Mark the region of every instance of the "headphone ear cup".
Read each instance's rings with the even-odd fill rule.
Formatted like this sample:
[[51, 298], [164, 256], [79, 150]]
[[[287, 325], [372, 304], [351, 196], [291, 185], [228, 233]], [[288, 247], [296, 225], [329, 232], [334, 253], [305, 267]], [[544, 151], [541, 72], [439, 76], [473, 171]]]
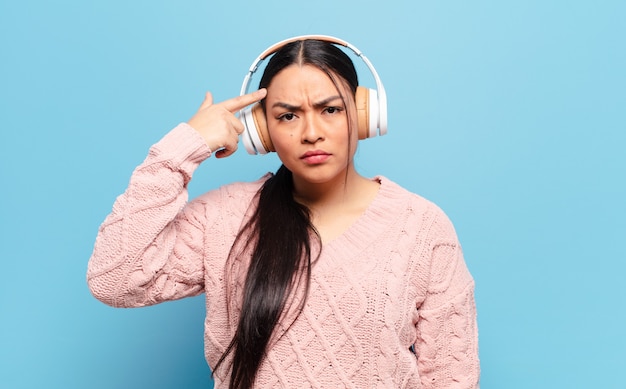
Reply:
[[261, 145], [265, 152], [274, 152], [275, 150], [269, 134], [266, 117], [262, 107], [260, 103], [256, 103], [252, 108], [252, 114], [253, 118]]
[[359, 140], [368, 138], [369, 132], [369, 91], [364, 87], [358, 86], [355, 96], [355, 100], [357, 112], [357, 120], [358, 136]]
[[243, 143], [248, 153], [253, 155], [260, 154], [266, 154], [271, 151], [274, 151], [272, 143], [268, 133], [266, 120], [261, 104], [257, 103], [246, 108], [240, 112], [240, 120], [244, 126], [244, 130], [241, 135]]
[[356, 92], [355, 99], [357, 110], [357, 118], [359, 139], [365, 139], [373, 137], [377, 135], [377, 129], [379, 125], [379, 112], [378, 95], [376, 90], [358, 86]]

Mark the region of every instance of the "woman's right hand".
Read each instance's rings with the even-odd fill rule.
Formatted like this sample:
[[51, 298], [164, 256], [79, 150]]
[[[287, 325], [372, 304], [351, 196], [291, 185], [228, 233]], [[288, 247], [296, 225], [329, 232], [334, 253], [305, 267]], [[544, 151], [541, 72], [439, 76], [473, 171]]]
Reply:
[[244, 128], [243, 124], [234, 114], [247, 106], [264, 98], [267, 92], [266, 89], [261, 89], [254, 92], [240, 96], [215, 104], [213, 104], [213, 98], [211, 93], [207, 91], [205, 99], [196, 113], [187, 123], [201, 134], [209, 148], [217, 158], [221, 158], [229, 156], [237, 150], [238, 136], [243, 132]]

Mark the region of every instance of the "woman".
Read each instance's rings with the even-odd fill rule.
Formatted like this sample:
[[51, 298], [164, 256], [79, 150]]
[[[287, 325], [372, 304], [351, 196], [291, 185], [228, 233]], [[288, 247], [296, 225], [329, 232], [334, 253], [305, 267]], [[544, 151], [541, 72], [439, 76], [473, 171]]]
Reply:
[[[358, 84], [356, 71], [349, 57], [332, 43], [316, 39], [302, 39], [284, 45], [270, 58], [258, 90], [214, 105], [209, 93], [197, 113], [186, 123], [182, 123], [151, 148], [147, 159], [135, 170], [125, 193], [119, 197], [100, 229], [88, 270], [88, 282], [94, 296], [111, 306], [136, 307], [206, 293], [205, 356], [214, 373], [216, 388], [339, 388], [406, 388], [477, 387], [479, 372], [473, 279], [466, 268], [453, 226], [443, 212], [433, 204], [382, 177], [365, 178], [356, 171], [353, 160], [359, 137], [356, 98]], [[234, 113], [259, 100], [270, 141], [283, 164], [276, 173], [252, 183], [235, 183], [207, 193], [188, 203], [186, 186], [198, 165], [212, 155], [224, 158], [237, 150], [238, 135], [245, 129]]]

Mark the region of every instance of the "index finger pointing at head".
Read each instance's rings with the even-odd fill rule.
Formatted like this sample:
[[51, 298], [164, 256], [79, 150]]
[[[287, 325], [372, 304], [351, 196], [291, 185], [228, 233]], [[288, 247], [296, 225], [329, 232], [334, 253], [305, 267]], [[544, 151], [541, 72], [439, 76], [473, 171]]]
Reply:
[[251, 104], [256, 102], [264, 98], [268, 91], [264, 88], [244, 95], [238, 96], [224, 101], [218, 104], [220, 104], [229, 111], [235, 113], [240, 110]]

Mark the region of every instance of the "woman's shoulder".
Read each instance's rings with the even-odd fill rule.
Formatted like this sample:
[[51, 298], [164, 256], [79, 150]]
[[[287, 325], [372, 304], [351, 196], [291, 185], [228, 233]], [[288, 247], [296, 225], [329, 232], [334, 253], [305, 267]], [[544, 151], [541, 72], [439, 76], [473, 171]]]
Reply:
[[240, 227], [241, 221], [247, 215], [251, 215], [256, 206], [255, 197], [262, 185], [272, 174], [267, 174], [257, 180], [248, 182], [235, 182], [223, 185], [208, 191], [193, 199], [184, 207], [183, 211], [188, 219], [199, 220], [204, 224], [211, 225], [215, 223], [227, 223], [222, 225], [225, 231], [234, 231]]
[[443, 210], [434, 202], [417, 193], [411, 191], [392, 180], [384, 176], [376, 176], [375, 180], [381, 183], [381, 194], [386, 198], [392, 201], [401, 202], [408, 207], [421, 209], [439, 213], [443, 213]]
[[413, 215], [413, 216], [422, 220], [429, 220], [448, 225], [452, 228], [452, 224], [448, 216], [439, 205], [432, 200], [409, 190], [397, 183], [383, 176], [377, 176], [376, 178], [381, 184], [381, 196], [384, 200], [394, 204], [397, 212]]
[[194, 201], [205, 202], [224, 201], [228, 202], [229, 201], [235, 202], [242, 201], [248, 204], [267, 180], [272, 177], [272, 173], [267, 173], [258, 179], [253, 181], [238, 181], [222, 185], [215, 189], [208, 191], [194, 199]]

